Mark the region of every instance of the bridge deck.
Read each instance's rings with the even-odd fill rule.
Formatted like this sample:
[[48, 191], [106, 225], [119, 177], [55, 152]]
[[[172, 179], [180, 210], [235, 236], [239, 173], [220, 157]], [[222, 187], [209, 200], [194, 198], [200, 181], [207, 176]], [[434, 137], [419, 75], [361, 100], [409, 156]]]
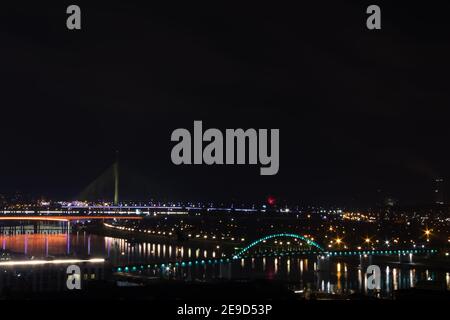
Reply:
[[140, 220], [144, 218], [142, 216], [132, 215], [98, 215], [100, 216], [90, 215], [85, 216], [79, 215], [74, 216], [70, 215], [64, 215], [56, 216], [58, 215], [48, 216], [30, 216], [27, 215], [23, 216], [0, 216], [0, 221], [66, 221], [89, 220], [109, 220], [113, 219], [126, 220]]

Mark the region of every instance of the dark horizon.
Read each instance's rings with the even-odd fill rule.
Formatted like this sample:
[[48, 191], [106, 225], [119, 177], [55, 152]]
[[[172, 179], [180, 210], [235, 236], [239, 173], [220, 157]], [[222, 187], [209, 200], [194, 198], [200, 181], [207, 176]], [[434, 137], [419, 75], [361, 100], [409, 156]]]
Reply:
[[[67, 1], [57, 4], [6, 5], [1, 14], [0, 30], [2, 38], [2, 121], [3, 155], [0, 159], [0, 192], [10, 193], [20, 190], [26, 194], [72, 200], [114, 163], [115, 150], [121, 150], [121, 168], [124, 172], [123, 195], [131, 198], [218, 201], [264, 201], [269, 194], [290, 203], [372, 206], [384, 198], [393, 198], [403, 205], [433, 203], [433, 179], [450, 177], [450, 153], [445, 143], [450, 136], [448, 76], [450, 71], [447, 11], [438, 6], [383, 4], [382, 30], [370, 31], [365, 28], [367, 2], [351, 2], [303, 4], [301, 8], [278, 8], [273, 5], [235, 9], [216, 6], [163, 8], [133, 1], [110, 1], [105, 5], [79, 2], [83, 14], [82, 31], [68, 31], [65, 27]], [[280, 128], [280, 170], [276, 176], [259, 176], [259, 166], [174, 166], [170, 160], [171, 132], [178, 128], [192, 129], [194, 120], [202, 120], [206, 128]], [[450, 190], [447, 183], [443, 187], [447, 195]]]

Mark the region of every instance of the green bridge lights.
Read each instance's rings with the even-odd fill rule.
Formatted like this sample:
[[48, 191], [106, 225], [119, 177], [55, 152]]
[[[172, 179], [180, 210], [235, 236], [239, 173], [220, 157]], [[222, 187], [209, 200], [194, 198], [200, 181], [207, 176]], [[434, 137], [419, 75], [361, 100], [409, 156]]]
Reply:
[[333, 251], [327, 252], [325, 253], [329, 256], [350, 256], [371, 255], [394, 255], [421, 254], [433, 254], [437, 253], [437, 249], [409, 249], [407, 250], [376, 250], [354, 251]]
[[316, 248], [321, 252], [325, 251], [324, 250], [320, 245], [313, 241], [302, 236], [297, 234], [287, 233], [278, 233], [280, 234], [275, 234], [266, 236], [254, 241], [241, 250], [233, 256], [233, 259], [237, 259], [239, 258], [246, 252], [253, 247], [259, 244], [260, 243], [272, 238], [287, 237], [292, 238], [299, 239]]
[[230, 258], [221, 258], [219, 259], [215, 259], [187, 261], [168, 262], [159, 264], [149, 265], [151, 264], [145, 265], [140, 265], [122, 266], [113, 268], [113, 272], [126, 272], [124, 273], [142, 271], [146, 269], [158, 270], [156, 269], [166, 270], [173, 267], [178, 268], [183, 268], [195, 266], [199, 266], [214, 265], [231, 262]]

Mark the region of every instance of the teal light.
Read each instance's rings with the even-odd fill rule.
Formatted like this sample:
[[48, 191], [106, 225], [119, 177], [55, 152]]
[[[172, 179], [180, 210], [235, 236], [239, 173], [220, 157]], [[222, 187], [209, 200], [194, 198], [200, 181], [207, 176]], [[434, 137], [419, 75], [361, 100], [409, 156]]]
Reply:
[[119, 272], [122, 272], [122, 268], [118, 267], [120, 268], [117, 268], [118, 273]]
[[239, 258], [240, 257], [247, 251], [251, 248], [265, 240], [278, 237], [291, 237], [303, 240], [305, 242], [310, 245], [314, 246], [322, 252], [325, 250], [319, 245], [315, 242], [304, 237], [300, 235], [288, 233], [281, 233], [279, 234], [275, 234], [263, 237], [255, 241], [254, 241], [236, 254], [235, 253], [235, 257]]

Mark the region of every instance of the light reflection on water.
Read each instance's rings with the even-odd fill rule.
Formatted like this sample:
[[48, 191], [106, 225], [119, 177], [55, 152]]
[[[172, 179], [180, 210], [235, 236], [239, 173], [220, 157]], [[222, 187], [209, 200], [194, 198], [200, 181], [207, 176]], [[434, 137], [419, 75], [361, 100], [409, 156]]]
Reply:
[[[145, 263], [156, 263], [194, 259], [220, 258], [231, 254], [228, 248], [215, 246], [186, 243], [171, 244], [154, 241], [135, 243], [123, 239], [91, 235], [84, 232], [69, 234], [34, 234], [6, 235], [0, 236], [0, 241], [2, 248], [15, 254], [38, 257], [58, 256], [99, 257], [107, 258], [115, 266]], [[297, 257], [263, 257], [242, 259], [237, 263], [221, 265], [207, 265], [170, 271], [169, 277], [187, 280], [201, 279], [206, 280], [219, 278], [248, 279], [260, 278], [281, 280], [301, 288], [307, 286], [328, 293], [367, 292], [367, 284], [365, 271], [366, 265], [363, 269], [359, 268], [359, 261], [341, 259], [337, 261], [333, 261], [327, 271], [318, 271], [318, 261], [312, 257], [307, 258]], [[387, 296], [395, 290], [414, 287], [419, 280], [434, 280], [439, 277], [445, 281], [446, 285], [450, 290], [450, 272], [439, 273], [428, 269], [415, 269], [413, 265], [403, 265], [399, 268], [380, 264], [382, 268], [382, 295]], [[168, 276], [157, 270], [149, 272], [156, 276]]]

